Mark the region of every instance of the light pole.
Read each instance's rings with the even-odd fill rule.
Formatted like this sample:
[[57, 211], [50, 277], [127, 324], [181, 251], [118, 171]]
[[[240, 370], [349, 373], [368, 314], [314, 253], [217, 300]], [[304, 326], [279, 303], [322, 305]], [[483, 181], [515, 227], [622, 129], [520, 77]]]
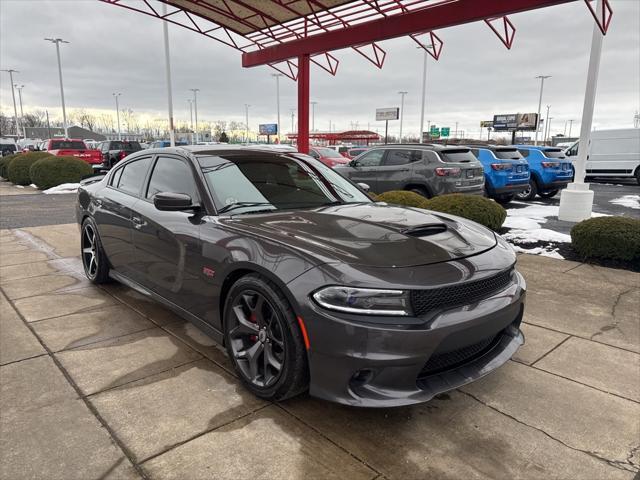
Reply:
[[5, 69], [1, 71], [3, 71], [9, 73], [11, 85], [12, 95], [14, 110], [14, 116], [16, 132], [16, 136], [19, 138], [20, 135], [19, 132], [20, 131], [18, 118], [17, 111], [14, 88], [13, 78], [12, 74], [15, 73], [20, 73], [16, 70], [10, 69]]
[[455, 124], [454, 137], [455, 138], [457, 139], [458, 129], [458, 122], [456, 120]]
[[312, 107], [312, 122], [311, 131], [315, 131], [315, 105], [319, 102], [313, 101], [310, 102], [310, 103]]
[[569, 121], [569, 128], [568, 137], [571, 138], [572, 124], [574, 121], [575, 120], [571, 119]]
[[547, 134], [547, 139], [546, 137], [545, 141], [551, 144], [552, 143], [551, 130], [551, 119], [552, 121], [554, 117], [548, 117]]
[[542, 100], [543, 91], [544, 83], [545, 79], [552, 77], [549, 75], [542, 75], [534, 77], [541, 80], [540, 86], [539, 101], [537, 115], [537, 123], [536, 127], [534, 145], [538, 145], [538, 137], [540, 120]]
[[194, 96], [193, 102], [195, 117], [195, 143], [197, 144], [199, 140], [198, 129], [198, 119], [197, 98], [197, 92], [200, 90], [197, 88], [191, 88], [193, 89], [188, 89], [193, 92]]
[[280, 120], [280, 95], [279, 82], [279, 78], [283, 76], [283, 74], [278, 73], [270, 75], [276, 79], [276, 94], [277, 100], [276, 98], [277, 110], [277, 132], [278, 140], [281, 136], [281, 134], [280, 127], [281, 129]]
[[543, 138], [543, 143], [546, 143], [546, 141], [548, 134], [548, 127], [549, 117], [550, 105], [547, 105], [546, 107], [547, 111], [546, 116], [544, 133]]
[[121, 127], [119, 113], [119, 101], [118, 97], [121, 96], [121, 93], [112, 93], [115, 99], [116, 109], [117, 118], [118, 136], [118, 140], [121, 140]]
[[50, 41], [56, 45], [57, 60], [58, 64], [59, 78], [61, 97], [63, 116], [63, 125], [65, 132], [65, 138], [68, 138], [68, 127], [66, 117], [66, 110], [64, 96], [63, 80], [61, 64], [60, 49], [60, 43], [68, 44], [69, 42], [64, 40], [60, 38], [45, 38], [46, 41]]
[[188, 104], [189, 102], [190, 120], [191, 139], [191, 143], [194, 144], [194, 140], [193, 111], [193, 102], [191, 99], [187, 99]]
[[245, 104], [245, 110], [246, 130], [246, 143], [249, 143], [249, 107], [252, 105], [248, 104]]
[[[165, 57], [165, 68], [167, 92], [169, 123], [170, 146], [175, 147], [175, 136], [173, 112], [172, 89], [170, 58], [170, 51], [168, 31], [168, 24], [166, 20], [163, 23], [163, 38]], [[162, 5], [163, 18], [167, 13], [167, 7], [165, 2]]]
[[18, 91], [19, 95], [20, 113], [20, 123], [22, 127], [23, 138], [27, 139], [26, 138], [26, 131], [24, 121], [23, 107], [22, 94], [22, 89], [26, 86], [24, 85], [15, 85], [15, 87]]
[[291, 113], [291, 133], [294, 133], [294, 128], [295, 112], [295, 108], [292, 108], [290, 109]]
[[428, 53], [426, 49], [433, 48], [432, 43], [423, 47], [418, 47], [416, 48], [424, 50], [423, 67], [422, 89], [421, 104], [420, 129], [419, 133], [420, 137], [419, 143], [424, 143], [424, 139], [423, 132], [424, 122], [426, 94], [427, 67]]
[[405, 91], [400, 91], [397, 93], [401, 95], [401, 99], [400, 120], [400, 126], [399, 139], [399, 143], [402, 143], [402, 137], [403, 123], [404, 105], [404, 101], [405, 95], [409, 92]]

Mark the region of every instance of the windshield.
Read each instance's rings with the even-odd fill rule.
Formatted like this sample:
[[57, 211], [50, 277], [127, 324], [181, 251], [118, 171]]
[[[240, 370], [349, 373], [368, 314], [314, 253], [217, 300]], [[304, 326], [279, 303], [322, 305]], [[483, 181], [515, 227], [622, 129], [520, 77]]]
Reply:
[[336, 151], [332, 149], [326, 148], [314, 148], [314, 149], [321, 157], [330, 158], [337, 158], [344, 159], [344, 158], [341, 154]]
[[309, 157], [302, 155], [296, 155], [299, 159], [256, 152], [250, 153], [203, 157], [198, 157], [207, 184], [219, 212], [239, 213], [306, 208], [315, 208], [339, 203], [370, 202], [370, 198], [338, 173]]
[[60, 140], [55, 140], [51, 142], [51, 150], [85, 150], [86, 146], [83, 141]]
[[559, 149], [545, 149], [547, 150], [542, 150], [543, 155], [548, 158], [564, 159], [565, 157], [563, 150]]
[[518, 150], [514, 148], [515, 149], [504, 149], [494, 150], [494, 153], [497, 159], [521, 159], [523, 158], [519, 151]]
[[114, 150], [130, 150], [134, 151], [141, 150], [141, 147], [139, 143], [134, 141], [115, 141], [111, 143], [111, 149]]
[[461, 149], [455, 150], [454, 148], [450, 150], [445, 150], [438, 152], [440, 156], [444, 162], [452, 163], [471, 162], [476, 161], [476, 159], [472, 152], [468, 149]]

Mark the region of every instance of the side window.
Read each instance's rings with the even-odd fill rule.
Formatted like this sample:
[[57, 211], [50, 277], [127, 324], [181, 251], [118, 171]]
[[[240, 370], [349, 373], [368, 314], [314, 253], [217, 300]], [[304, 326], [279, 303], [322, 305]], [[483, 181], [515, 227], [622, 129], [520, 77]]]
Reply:
[[146, 195], [146, 198], [151, 198], [156, 194], [160, 192], [167, 192], [188, 194], [194, 200], [198, 199], [196, 187], [191, 169], [185, 162], [173, 157], [161, 157], [157, 159], [151, 175]]
[[146, 157], [127, 164], [123, 167], [117, 186], [118, 189], [137, 196], [139, 193], [145, 178], [149, 165], [151, 161], [151, 157]]
[[118, 168], [112, 175], [109, 184], [110, 186], [117, 187], [121, 176], [122, 174], [123, 168]]
[[365, 154], [358, 158], [358, 165], [365, 167], [380, 166], [383, 157], [386, 150], [378, 149], [379, 150], [374, 150]]
[[529, 150], [527, 149], [518, 149], [518, 150], [523, 157], [525, 157], [525, 158], [529, 156]]
[[471, 151], [476, 158], [479, 158], [480, 151], [478, 150], [480, 149], [471, 149]]
[[398, 165], [404, 165], [410, 163], [412, 160], [412, 155], [413, 151], [409, 150], [391, 149], [393, 150], [389, 150], [386, 158], [383, 164], [387, 166]]
[[309, 155], [316, 159], [319, 159], [319, 157], [318, 153], [314, 150], [310, 150], [309, 153]]
[[435, 151], [428, 150], [423, 153], [425, 153], [424, 158], [427, 162], [432, 163], [437, 163], [441, 161]]

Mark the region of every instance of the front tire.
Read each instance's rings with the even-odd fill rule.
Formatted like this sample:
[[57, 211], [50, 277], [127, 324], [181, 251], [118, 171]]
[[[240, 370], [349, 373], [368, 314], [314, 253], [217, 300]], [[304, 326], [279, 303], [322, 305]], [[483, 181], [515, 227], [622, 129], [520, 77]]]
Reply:
[[546, 191], [538, 192], [538, 194], [541, 198], [545, 198], [545, 199], [554, 197], [560, 191], [557, 189], [553, 190], [550, 190]]
[[108, 261], [101, 244], [97, 228], [95, 223], [90, 217], [84, 220], [81, 229], [81, 257], [86, 277], [94, 284], [102, 284], [107, 282], [109, 278], [109, 266]]
[[528, 189], [524, 191], [517, 193], [515, 196], [517, 199], [527, 201], [533, 200], [538, 192], [537, 185], [534, 179], [530, 179]]
[[307, 390], [309, 381], [307, 358], [304, 340], [298, 324], [297, 318], [285, 296], [275, 284], [256, 274], [250, 274], [240, 279], [232, 286], [225, 303], [224, 314], [224, 335], [226, 348], [237, 372], [245, 387], [258, 397], [272, 401], [277, 401], [292, 397]]

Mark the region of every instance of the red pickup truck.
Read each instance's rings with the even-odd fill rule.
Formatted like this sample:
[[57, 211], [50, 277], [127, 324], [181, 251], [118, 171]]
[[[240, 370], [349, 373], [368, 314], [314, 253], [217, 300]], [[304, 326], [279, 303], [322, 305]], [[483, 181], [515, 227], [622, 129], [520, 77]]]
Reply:
[[51, 139], [44, 142], [44, 148], [40, 148], [56, 156], [73, 156], [83, 160], [88, 163], [93, 165], [102, 163], [102, 155], [99, 150], [89, 149], [81, 139]]

